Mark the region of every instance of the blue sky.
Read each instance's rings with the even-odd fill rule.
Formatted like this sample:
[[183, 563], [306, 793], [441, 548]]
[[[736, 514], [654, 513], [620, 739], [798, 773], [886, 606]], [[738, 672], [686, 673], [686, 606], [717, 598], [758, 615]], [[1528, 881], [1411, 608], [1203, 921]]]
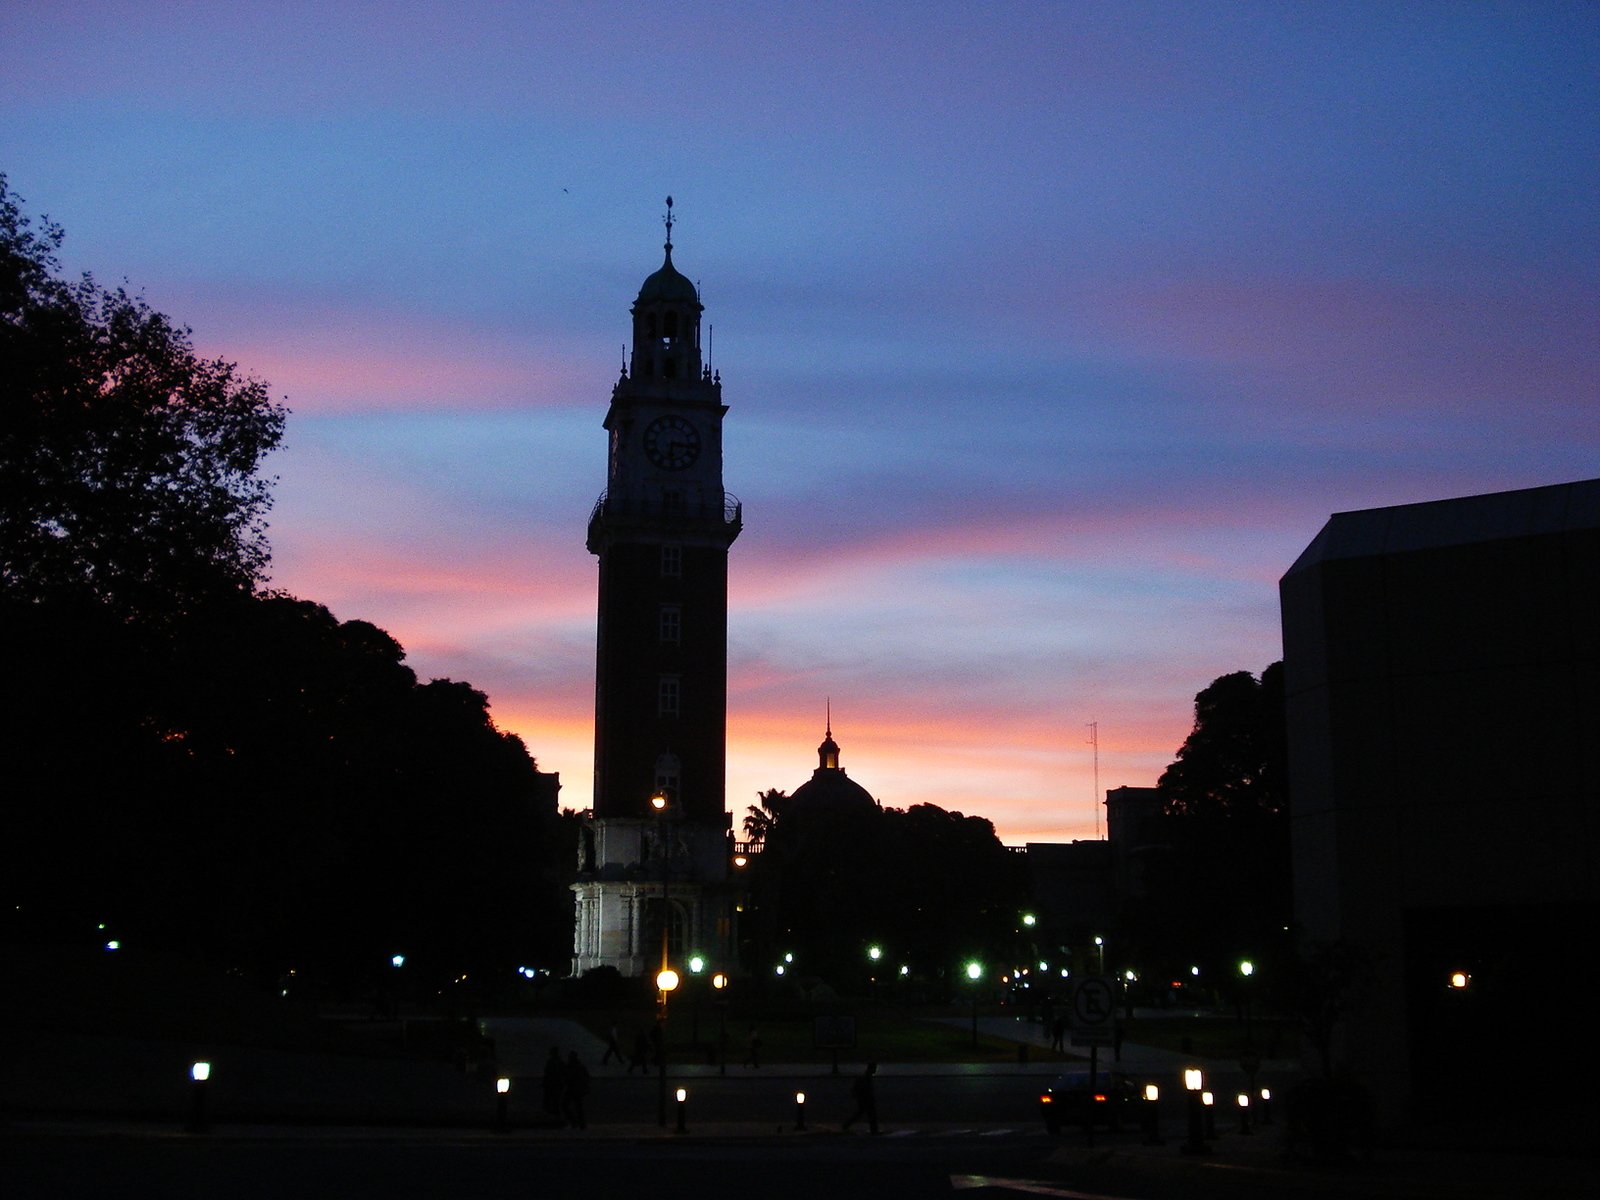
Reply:
[[585, 4], [11, 4], [0, 12], [0, 166], [29, 207], [65, 225], [67, 266], [133, 285], [194, 330], [196, 344], [265, 377], [292, 408], [272, 527], [277, 585], [393, 631], [421, 675], [470, 679], [582, 808], [591, 766], [595, 570], [583, 526], [604, 479], [603, 417], [638, 285], [660, 262], [662, 198], [676, 198], [676, 263], [701, 285], [728, 405], [726, 479], [747, 517], [731, 558], [729, 807], [809, 777], [829, 696], [847, 770], [888, 805], [927, 801], [990, 817], [1008, 842], [1096, 835], [1090, 722], [1098, 723], [1100, 787], [1152, 783], [1189, 730], [1193, 694], [1217, 675], [1279, 657], [1276, 581], [1332, 512], [1593, 477], [1600, 459], [1600, 15], [1594, 4]]

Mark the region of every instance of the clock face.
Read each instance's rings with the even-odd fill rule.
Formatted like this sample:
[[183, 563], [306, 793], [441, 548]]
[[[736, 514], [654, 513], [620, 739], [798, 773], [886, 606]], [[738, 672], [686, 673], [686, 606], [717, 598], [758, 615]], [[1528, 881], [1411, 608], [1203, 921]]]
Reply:
[[694, 426], [687, 420], [678, 416], [662, 416], [654, 420], [644, 431], [643, 444], [645, 452], [651, 463], [666, 470], [679, 470], [688, 468], [697, 460], [700, 450], [700, 437]]

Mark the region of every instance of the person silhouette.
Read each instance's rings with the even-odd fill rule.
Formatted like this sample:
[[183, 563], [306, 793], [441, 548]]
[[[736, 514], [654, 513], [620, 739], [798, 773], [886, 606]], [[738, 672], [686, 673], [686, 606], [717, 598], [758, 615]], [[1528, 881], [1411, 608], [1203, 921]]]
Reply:
[[561, 1103], [561, 1116], [566, 1123], [579, 1129], [586, 1129], [585, 1101], [590, 1085], [590, 1074], [579, 1059], [575, 1050], [569, 1053], [562, 1075], [563, 1087]]
[[558, 1047], [552, 1046], [543, 1069], [542, 1084], [542, 1098], [544, 1110], [549, 1116], [559, 1118], [561, 1114], [561, 1105], [564, 1088], [564, 1070]]
[[879, 1134], [876, 1104], [874, 1079], [877, 1069], [876, 1062], [868, 1062], [862, 1074], [852, 1083], [851, 1092], [856, 1108], [843, 1124], [843, 1129], [848, 1132], [856, 1121], [865, 1117], [871, 1134]]

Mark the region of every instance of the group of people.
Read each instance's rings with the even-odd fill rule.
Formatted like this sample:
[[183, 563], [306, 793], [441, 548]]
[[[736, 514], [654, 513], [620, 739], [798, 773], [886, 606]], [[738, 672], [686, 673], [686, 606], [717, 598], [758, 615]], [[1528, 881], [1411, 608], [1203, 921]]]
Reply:
[[585, 1099], [589, 1091], [590, 1074], [574, 1050], [569, 1052], [565, 1061], [561, 1059], [559, 1048], [552, 1047], [543, 1071], [543, 1102], [546, 1113], [555, 1118], [564, 1126], [586, 1129]]

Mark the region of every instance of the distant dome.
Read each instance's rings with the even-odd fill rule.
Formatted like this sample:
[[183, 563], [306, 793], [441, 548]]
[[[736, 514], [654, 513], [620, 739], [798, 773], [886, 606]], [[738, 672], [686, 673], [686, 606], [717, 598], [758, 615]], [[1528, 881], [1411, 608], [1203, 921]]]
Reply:
[[819, 765], [810, 780], [795, 790], [788, 799], [793, 812], [875, 813], [881, 810], [879, 804], [866, 789], [849, 778], [839, 763], [839, 747], [832, 737], [830, 721], [823, 743], [818, 747]]
[[671, 257], [671, 244], [666, 247], [666, 256], [663, 266], [645, 280], [636, 299], [636, 305], [658, 303], [678, 303], [699, 304], [698, 292], [692, 282], [674, 267]]

